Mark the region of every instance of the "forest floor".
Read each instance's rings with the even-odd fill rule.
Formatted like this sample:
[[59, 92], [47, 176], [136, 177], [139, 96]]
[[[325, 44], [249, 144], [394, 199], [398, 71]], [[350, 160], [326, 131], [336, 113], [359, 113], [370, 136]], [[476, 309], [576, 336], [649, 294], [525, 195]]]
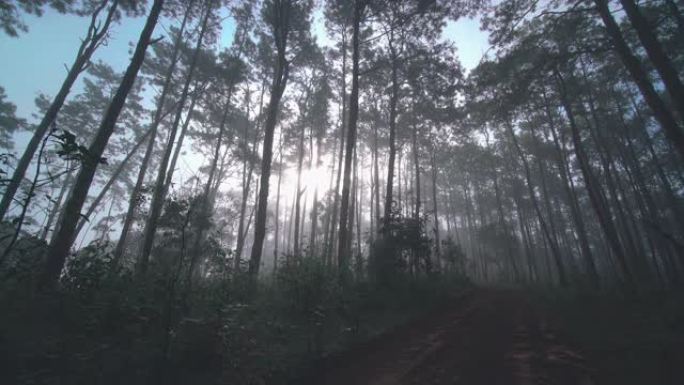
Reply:
[[[344, 384], [462, 384], [466, 385], [529, 384], [589, 385], [594, 384], [640, 383], [665, 384], [683, 383], [674, 378], [674, 371], [681, 375], [682, 367], [674, 356], [684, 352], [679, 343], [676, 352], [661, 350], [656, 355], [656, 367], [645, 368], [654, 372], [658, 378], [645, 382], [629, 373], [635, 370], [643, 372], [642, 368], [628, 368], [629, 360], [620, 360], [621, 354], [636, 358], [637, 365], [648, 366], [650, 357], [639, 348], [632, 349], [619, 342], [620, 348], [607, 343], [584, 350], [575, 341], [582, 341], [566, 329], [569, 314], [542, 303], [523, 291], [499, 289], [473, 289], [451, 300], [450, 304], [366, 343], [320, 361], [304, 383], [327, 385]], [[595, 328], [600, 328], [602, 314], [586, 315], [596, 320]], [[622, 372], [620, 376], [612, 375], [618, 371]]]

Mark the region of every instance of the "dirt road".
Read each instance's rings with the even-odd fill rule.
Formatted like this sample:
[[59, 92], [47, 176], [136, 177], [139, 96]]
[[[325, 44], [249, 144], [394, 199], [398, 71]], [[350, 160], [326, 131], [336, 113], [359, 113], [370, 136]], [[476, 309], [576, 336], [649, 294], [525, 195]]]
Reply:
[[550, 321], [521, 295], [513, 291], [478, 289], [459, 296], [445, 309], [437, 310], [412, 323], [344, 353], [324, 360], [306, 383], [323, 385], [352, 384], [358, 385], [423, 384], [503, 385], [526, 384], [593, 385], [591, 369], [585, 364], [582, 355], [559, 339]]

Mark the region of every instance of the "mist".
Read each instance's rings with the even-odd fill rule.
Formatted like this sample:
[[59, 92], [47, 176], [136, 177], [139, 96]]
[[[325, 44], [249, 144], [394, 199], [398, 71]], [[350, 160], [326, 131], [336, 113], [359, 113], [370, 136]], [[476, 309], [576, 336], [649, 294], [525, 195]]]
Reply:
[[81, 383], [237, 384], [516, 383], [611, 384], [682, 383], [684, 237], [684, 7], [674, 0], [453, 1], [441, 0], [38, 0], [0, 2], [0, 50], [5, 52], [0, 83], [0, 304], [0, 382], [16, 384]]

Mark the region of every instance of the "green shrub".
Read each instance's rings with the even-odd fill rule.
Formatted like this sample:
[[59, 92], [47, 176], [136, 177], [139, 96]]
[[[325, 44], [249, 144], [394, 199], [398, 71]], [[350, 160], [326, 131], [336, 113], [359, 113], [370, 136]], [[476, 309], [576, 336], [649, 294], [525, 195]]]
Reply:
[[[285, 382], [323, 356], [372, 337], [426, 311], [463, 285], [463, 279], [440, 275], [400, 276], [381, 285], [376, 281], [349, 278], [342, 280], [338, 272], [315, 257], [290, 256], [274, 277], [266, 277], [255, 287], [247, 275], [221, 270], [193, 283], [191, 291], [184, 279], [177, 280], [164, 265], [154, 264], [144, 280], [138, 279], [126, 268], [114, 268], [107, 243], [89, 247], [69, 259], [58, 292], [46, 297], [32, 297], [29, 292], [4, 284], [0, 297], [0, 306], [7, 311], [0, 316], [0, 366], [7, 368], [0, 376], [0, 383], [146, 384], [157, 381], [167, 384], [253, 384]], [[230, 264], [229, 255], [224, 255], [211, 263]]]

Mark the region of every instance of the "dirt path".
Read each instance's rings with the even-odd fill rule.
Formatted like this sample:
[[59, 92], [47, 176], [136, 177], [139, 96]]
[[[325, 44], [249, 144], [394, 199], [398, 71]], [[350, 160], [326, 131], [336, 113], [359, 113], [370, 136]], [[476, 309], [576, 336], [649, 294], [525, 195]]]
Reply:
[[448, 308], [436, 311], [410, 324], [337, 356], [326, 359], [307, 382], [320, 385], [355, 384], [387, 385], [392, 384], [461, 384], [466, 385], [529, 384], [592, 385], [591, 371], [585, 364], [581, 355], [560, 340], [547, 318], [541, 314], [518, 293], [499, 290], [476, 289], [454, 300]]

